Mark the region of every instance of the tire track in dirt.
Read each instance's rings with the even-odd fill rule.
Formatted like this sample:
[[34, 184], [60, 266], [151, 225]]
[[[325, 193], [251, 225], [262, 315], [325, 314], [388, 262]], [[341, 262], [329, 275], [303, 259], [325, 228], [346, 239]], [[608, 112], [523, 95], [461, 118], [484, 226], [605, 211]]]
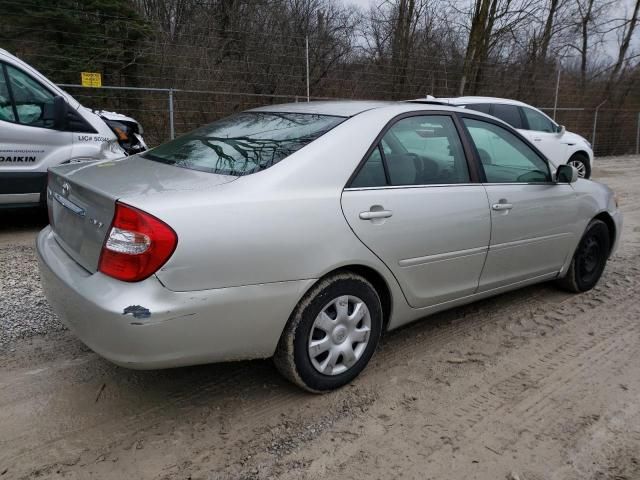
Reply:
[[[611, 363], [617, 360], [619, 355], [624, 354], [631, 360], [638, 351], [638, 326], [636, 320], [630, 319], [623, 323], [598, 332], [597, 337], [585, 336], [582, 342], [567, 342], [546, 353], [506, 378], [485, 386], [478, 391], [464, 391], [465, 401], [460, 402], [455, 409], [429, 414], [429, 409], [417, 409], [406, 416], [404, 423], [422, 427], [425, 432], [417, 438], [403, 442], [403, 448], [397, 448], [389, 453], [387, 460], [383, 444], [387, 443], [386, 437], [401, 438], [403, 429], [380, 431], [378, 437], [381, 444], [370, 449], [376, 451], [380, 462], [376, 472], [384, 478], [385, 474], [392, 476], [395, 470], [392, 459], [397, 457], [399, 451], [418, 457], [420, 462], [426, 462], [446, 449], [454, 448], [464, 450], [466, 445], [472, 445], [493, 423], [510, 421], [521, 425], [522, 429], [532, 428], [535, 423], [539, 424], [547, 411], [555, 406], [551, 397], [564, 389], [568, 389], [588, 375], [598, 377], [601, 372], [611, 368]], [[362, 443], [350, 445], [340, 450], [340, 458], [349, 457], [335, 468], [327, 466], [323, 474], [335, 474], [345, 478], [360, 478], [364, 472], [359, 472], [358, 462], [353, 460], [372, 443], [372, 432], [368, 432]], [[505, 445], [489, 445], [490, 450], [499, 452], [505, 449]], [[385, 470], [384, 464], [392, 465], [391, 469]], [[618, 353], [616, 357], [609, 356], [613, 352]]]
[[[98, 457], [126, 459], [132, 446], [141, 440], [160, 438], [151, 457], [156, 459], [155, 475], [171, 478], [215, 472], [222, 478], [259, 478], [267, 474], [283, 475], [292, 467], [292, 474], [330, 472], [366, 477], [366, 459], [381, 463], [379, 472], [396, 475], [404, 449], [424, 463], [461, 442], [473, 443], [484, 427], [502, 419], [524, 418], [528, 424], [536, 422], [554, 406], [549, 397], [562, 391], [562, 385], [572, 385], [572, 378], [584, 380], [593, 362], [607, 359], [617, 348], [606, 339], [623, 337], [624, 356], [637, 337], [636, 326], [630, 319], [639, 313], [634, 301], [640, 277], [638, 254], [614, 257], [596, 291], [577, 296], [559, 292], [548, 285], [533, 286], [438, 315], [390, 334], [364, 375], [351, 387], [320, 397], [310, 397], [285, 384], [264, 361], [182, 370], [189, 381], [181, 381], [179, 372], [159, 376], [133, 373], [107, 366], [96, 357], [81, 366], [88, 371], [98, 368], [108, 381], [117, 383], [120, 377], [152, 387], [164, 381], [166, 398], [141, 398], [141, 404], [116, 415], [118, 402], [100, 401], [108, 413], [80, 426], [68, 425], [58, 431], [41, 431], [42, 425], [33, 424], [20, 435], [0, 441], [0, 467], [10, 466], [12, 475], [30, 477], [83, 470]], [[80, 367], [73, 362], [21, 378], [14, 368], [6, 377], [15, 393], [0, 397], [0, 408], [9, 407], [32, 392], [54, 390], [48, 375], [64, 380], [70, 396], [86, 387], [86, 378], [79, 381], [71, 374]], [[174, 436], [189, 439], [181, 452], [188, 461], [182, 463], [166, 460]], [[299, 451], [318, 443], [327, 452], [325, 461]], [[529, 356], [505, 365], [501, 358], [514, 357], [514, 350], [522, 348]], [[340, 452], [331, 449], [329, 437], [349, 439]], [[481, 351], [485, 342], [495, 349], [489, 355], [469, 348], [473, 341]], [[534, 401], [530, 393], [539, 389], [547, 393]], [[435, 401], [453, 407], [441, 414]], [[117, 477], [103, 461], [105, 476]], [[78, 414], [91, 418], [91, 407]], [[579, 326], [586, 319], [594, 319], [593, 325]], [[74, 458], [72, 465], [65, 465], [67, 456]], [[372, 449], [362, 438], [375, 441]], [[593, 371], [602, 374], [606, 366]], [[593, 337], [581, 329], [594, 331]], [[418, 427], [425, 428], [416, 438]]]
[[[586, 329], [597, 330], [591, 334], [584, 332], [580, 342], [571, 339], [541, 353], [535, 360], [506, 378], [474, 392], [468, 391], [461, 395], [467, 398], [451, 413], [447, 412], [435, 423], [428, 415], [428, 408], [420, 411], [412, 423], [410, 418], [406, 423], [425, 426], [428, 430], [426, 437], [438, 440], [439, 446], [422, 445], [421, 460], [426, 460], [450, 444], [468, 436], [472, 441], [474, 432], [481, 434], [483, 425], [496, 421], [511, 412], [514, 400], [519, 405], [526, 400], [533, 403], [517, 413], [527, 420], [539, 421], [541, 416], [554, 404], [547, 399], [566, 385], [571, 385], [588, 374], [598, 375], [602, 368], [611, 368], [607, 361], [601, 369], [598, 361], [610, 358], [612, 353], [622, 354], [626, 351], [620, 347], [630, 348], [637, 352], [638, 336], [637, 315], [640, 311], [637, 305], [632, 305], [631, 310], [623, 299], [628, 299], [628, 293], [636, 290], [638, 268], [628, 261], [630, 273], [635, 274], [636, 279], [619, 272], [606, 277], [602, 295], [609, 301], [605, 302], [586, 296], [572, 296], [540, 316], [557, 324], [558, 328], [573, 322], [585, 320], [577, 307], [584, 303], [589, 307], [590, 317], [603, 317]], [[351, 459], [364, 453], [363, 444], [371, 442], [375, 432], [367, 432], [366, 442], [355, 442], [328, 458], [348, 458], [340, 466], [332, 468], [327, 465], [316, 465], [315, 472], [344, 474], [347, 464], [352, 470], [348, 473], [354, 478], [358, 477], [358, 468]], [[391, 437], [402, 438], [402, 431], [393, 432], [386, 429], [377, 431], [379, 438]], [[376, 444], [378, 458], [385, 458], [385, 447]], [[396, 448], [389, 457], [394, 457], [404, 449]], [[612, 325], [602, 325], [604, 319], [611, 319]], [[622, 322], [616, 323], [615, 318], [627, 318]], [[396, 409], [402, 406], [401, 401], [395, 404]], [[394, 471], [392, 467], [387, 473], [393, 476]], [[626, 288], [618, 288], [612, 292], [623, 283]], [[385, 471], [384, 467], [377, 472], [381, 473]], [[612, 310], [610, 302], [616, 305]]]

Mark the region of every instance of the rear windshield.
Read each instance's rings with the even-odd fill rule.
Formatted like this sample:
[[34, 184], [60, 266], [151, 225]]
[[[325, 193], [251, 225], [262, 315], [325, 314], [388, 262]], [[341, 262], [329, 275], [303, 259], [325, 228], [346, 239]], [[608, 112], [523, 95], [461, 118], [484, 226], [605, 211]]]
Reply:
[[343, 121], [344, 117], [299, 113], [250, 112], [244, 112], [209, 124], [179, 138], [159, 146], [144, 154], [144, 158], [185, 168], [227, 175], [242, 176], [266, 169], [290, 155], [316, 139]]

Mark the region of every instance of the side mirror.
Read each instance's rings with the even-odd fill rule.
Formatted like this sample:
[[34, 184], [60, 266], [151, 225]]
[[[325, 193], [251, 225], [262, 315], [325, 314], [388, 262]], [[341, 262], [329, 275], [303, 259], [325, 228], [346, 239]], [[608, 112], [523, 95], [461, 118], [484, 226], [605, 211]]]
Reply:
[[577, 181], [578, 177], [578, 172], [576, 168], [570, 165], [565, 164], [558, 166], [556, 173], [556, 179], [557, 183], [573, 183]]
[[559, 125], [557, 131], [557, 136], [561, 137], [562, 136], [566, 133], [566, 129], [564, 125]]
[[57, 129], [62, 130], [66, 129], [67, 125], [68, 109], [68, 105], [65, 99], [60, 96], [55, 96], [53, 104], [53, 114], [54, 128]]

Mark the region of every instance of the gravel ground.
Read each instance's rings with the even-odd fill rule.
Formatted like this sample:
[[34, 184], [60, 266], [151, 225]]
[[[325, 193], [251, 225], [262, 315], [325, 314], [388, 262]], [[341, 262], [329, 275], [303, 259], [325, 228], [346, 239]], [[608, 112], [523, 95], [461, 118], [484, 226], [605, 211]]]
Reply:
[[28, 245], [0, 246], [0, 348], [10, 348], [10, 344], [18, 339], [60, 330], [65, 328], [57, 319], [51, 310], [42, 292], [34, 246]]
[[537, 285], [439, 314], [387, 335], [366, 371], [350, 386], [322, 396], [307, 395], [281, 379], [269, 361], [243, 362], [146, 372], [121, 369], [96, 356], [62, 328], [48, 308], [39, 288], [33, 241], [43, 222], [41, 215], [25, 211], [0, 216], [0, 478], [145, 479], [366, 479], [413, 478], [417, 479], [640, 480], [640, 302], [640, 157], [601, 158], [594, 176], [617, 190], [625, 217], [623, 243], [595, 290], [578, 296], [559, 291], [550, 284]]

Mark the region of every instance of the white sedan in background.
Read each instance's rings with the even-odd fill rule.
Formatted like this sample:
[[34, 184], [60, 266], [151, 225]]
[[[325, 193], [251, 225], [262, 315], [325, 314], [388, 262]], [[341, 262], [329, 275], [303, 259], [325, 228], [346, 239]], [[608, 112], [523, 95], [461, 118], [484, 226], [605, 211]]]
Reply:
[[491, 115], [508, 123], [534, 144], [557, 167], [562, 164], [568, 164], [573, 166], [577, 169], [579, 177], [590, 178], [594, 160], [594, 155], [591, 144], [583, 137], [574, 133], [566, 131], [565, 127], [558, 124], [541, 111], [530, 105], [515, 100], [491, 97], [473, 96], [460, 97], [438, 100], [447, 102], [452, 105], [463, 107]]

